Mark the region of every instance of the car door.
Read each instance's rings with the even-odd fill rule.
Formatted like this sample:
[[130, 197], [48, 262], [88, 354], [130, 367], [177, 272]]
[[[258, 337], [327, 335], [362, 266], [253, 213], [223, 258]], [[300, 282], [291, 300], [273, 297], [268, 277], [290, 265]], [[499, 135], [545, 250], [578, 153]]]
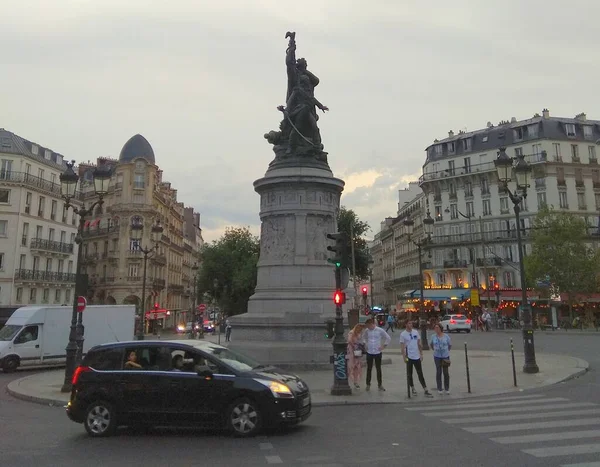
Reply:
[[41, 338], [42, 334], [40, 325], [30, 325], [23, 328], [13, 340], [14, 351], [20, 358], [21, 366], [31, 366], [41, 364]]

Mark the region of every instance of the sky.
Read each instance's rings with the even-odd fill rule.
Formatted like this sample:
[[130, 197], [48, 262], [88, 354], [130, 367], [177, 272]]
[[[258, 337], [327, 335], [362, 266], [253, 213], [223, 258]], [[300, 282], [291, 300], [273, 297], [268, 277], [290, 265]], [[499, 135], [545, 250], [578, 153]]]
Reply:
[[475, 0], [369, 0], [305, 0], [292, 3], [284, 0], [126, 0], [3, 0], [0, 36], [2, 47], [0, 126], [76, 161], [93, 161], [100, 156], [117, 157], [126, 141], [137, 132], [146, 137], [154, 149], [157, 164], [178, 191], [178, 199], [200, 211], [205, 241], [216, 240], [228, 226], [247, 226], [259, 234], [259, 197], [253, 190], [253, 181], [263, 176], [274, 154], [263, 133], [279, 128], [281, 114], [275, 108], [284, 103], [286, 89], [285, 32], [296, 31], [297, 56], [307, 58], [308, 68], [322, 80], [314, 94], [331, 111], [320, 115], [319, 125], [333, 175], [347, 181], [341, 203], [371, 225], [373, 237], [385, 217], [396, 215], [399, 190], [420, 176], [427, 145], [446, 136], [449, 130], [474, 130], [512, 118], [526, 119], [548, 107], [552, 116], [572, 117], [584, 111], [590, 119], [600, 119], [599, 64], [600, 37], [597, 33], [600, 4], [597, 0], [505, 0], [501, 3]]

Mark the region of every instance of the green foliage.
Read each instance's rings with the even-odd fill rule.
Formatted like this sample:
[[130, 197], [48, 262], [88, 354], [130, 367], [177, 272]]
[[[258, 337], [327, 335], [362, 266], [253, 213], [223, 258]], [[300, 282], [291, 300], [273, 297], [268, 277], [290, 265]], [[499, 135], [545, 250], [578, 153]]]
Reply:
[[600, 269], [599, 256], [598, 251], [588, 246], [591, 242], [585, 221], [580, 217], [569, 212], [557, 211], [545, 208], [539, 211], [533, 222], [531, 231], [532, 247], [532, 254], [525, 258], [526, 280], [531, 287], [535, 285], [536, 280], [543, 279], [548, 275], [552, 283], [559, 288], [560, 292], [568, 294], [570, 303], [574, 300], [576, 294], [583, 294], [596, 292], [598, 285], [597, 280]]
[[[369, 274], [369, 254], [367, 246], [367, 242], [363, 235], [367, 232], [371, 230], [369, 224], [360, 220], [354, 211], [342, 206], [339, 212], [338, 219], [338, 231], [346, 233], [348, 240], [348, 248], [349, 256], [351, 253], [351, 230], [353, 230], [356, 268], [356, 274], [358, 281], [367, 278]], [[352, 273], [352, 266], [350, 263], [349, 268]]]
[[[215, 298], [222, 310], [229, 316], [246, 312], [248, 299], [253, 293], [256, 285], [257, 275], [257, 264], [259, 256], [259, 241], [257, 237], [253, 236], [247, 228], [228, 228], [222, 237], [203, 247], [201, 254], [202, 265], [199, 271], [197, 288], [198, 296], [198, 303], [202, 302], [202, 297], [205, 293]], [[215, 290], [214, 283], [216, 278], [218, 282]]]

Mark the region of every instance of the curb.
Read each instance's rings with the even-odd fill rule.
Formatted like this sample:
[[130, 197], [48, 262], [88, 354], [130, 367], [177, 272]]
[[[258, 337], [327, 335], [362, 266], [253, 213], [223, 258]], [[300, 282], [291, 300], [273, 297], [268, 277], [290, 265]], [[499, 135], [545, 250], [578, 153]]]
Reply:
[[26, 377], [17, 379], [10, 382], [6, 387], [6, 392], [11, 396], [17, 399], [25, 401], [44, 405], [64, 407], [68, 403], [65, 401], [59, 400], [29, 395], [30, 394], [24, 394], [10, 387], [14, 385], [18, 387], [18, 383], [23, 380], [31, 376]]

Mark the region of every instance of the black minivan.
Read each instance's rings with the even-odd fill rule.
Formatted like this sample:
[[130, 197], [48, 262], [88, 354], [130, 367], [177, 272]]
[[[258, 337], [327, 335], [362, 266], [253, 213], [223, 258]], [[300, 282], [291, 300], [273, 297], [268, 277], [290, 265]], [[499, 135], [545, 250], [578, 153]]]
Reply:
[[162, 341], [136, 341], [105, 344], [91, 348], [73, 375], [70, 400], [66, 408], [69, 418], [78, 423], [83, 423], [90, 436], [99, 437], [112, 435], [119, 426], [147, 427], [154, 426], [167, 426], [225, 428], [238, 436], [251, 436], [266, 428], [296, 424], [307, 419], [311, 413], [311, 398], [308, 386], [298, 377], [284, 373], [271, 366], [260, 364], [223, 346], [204, 341]]

